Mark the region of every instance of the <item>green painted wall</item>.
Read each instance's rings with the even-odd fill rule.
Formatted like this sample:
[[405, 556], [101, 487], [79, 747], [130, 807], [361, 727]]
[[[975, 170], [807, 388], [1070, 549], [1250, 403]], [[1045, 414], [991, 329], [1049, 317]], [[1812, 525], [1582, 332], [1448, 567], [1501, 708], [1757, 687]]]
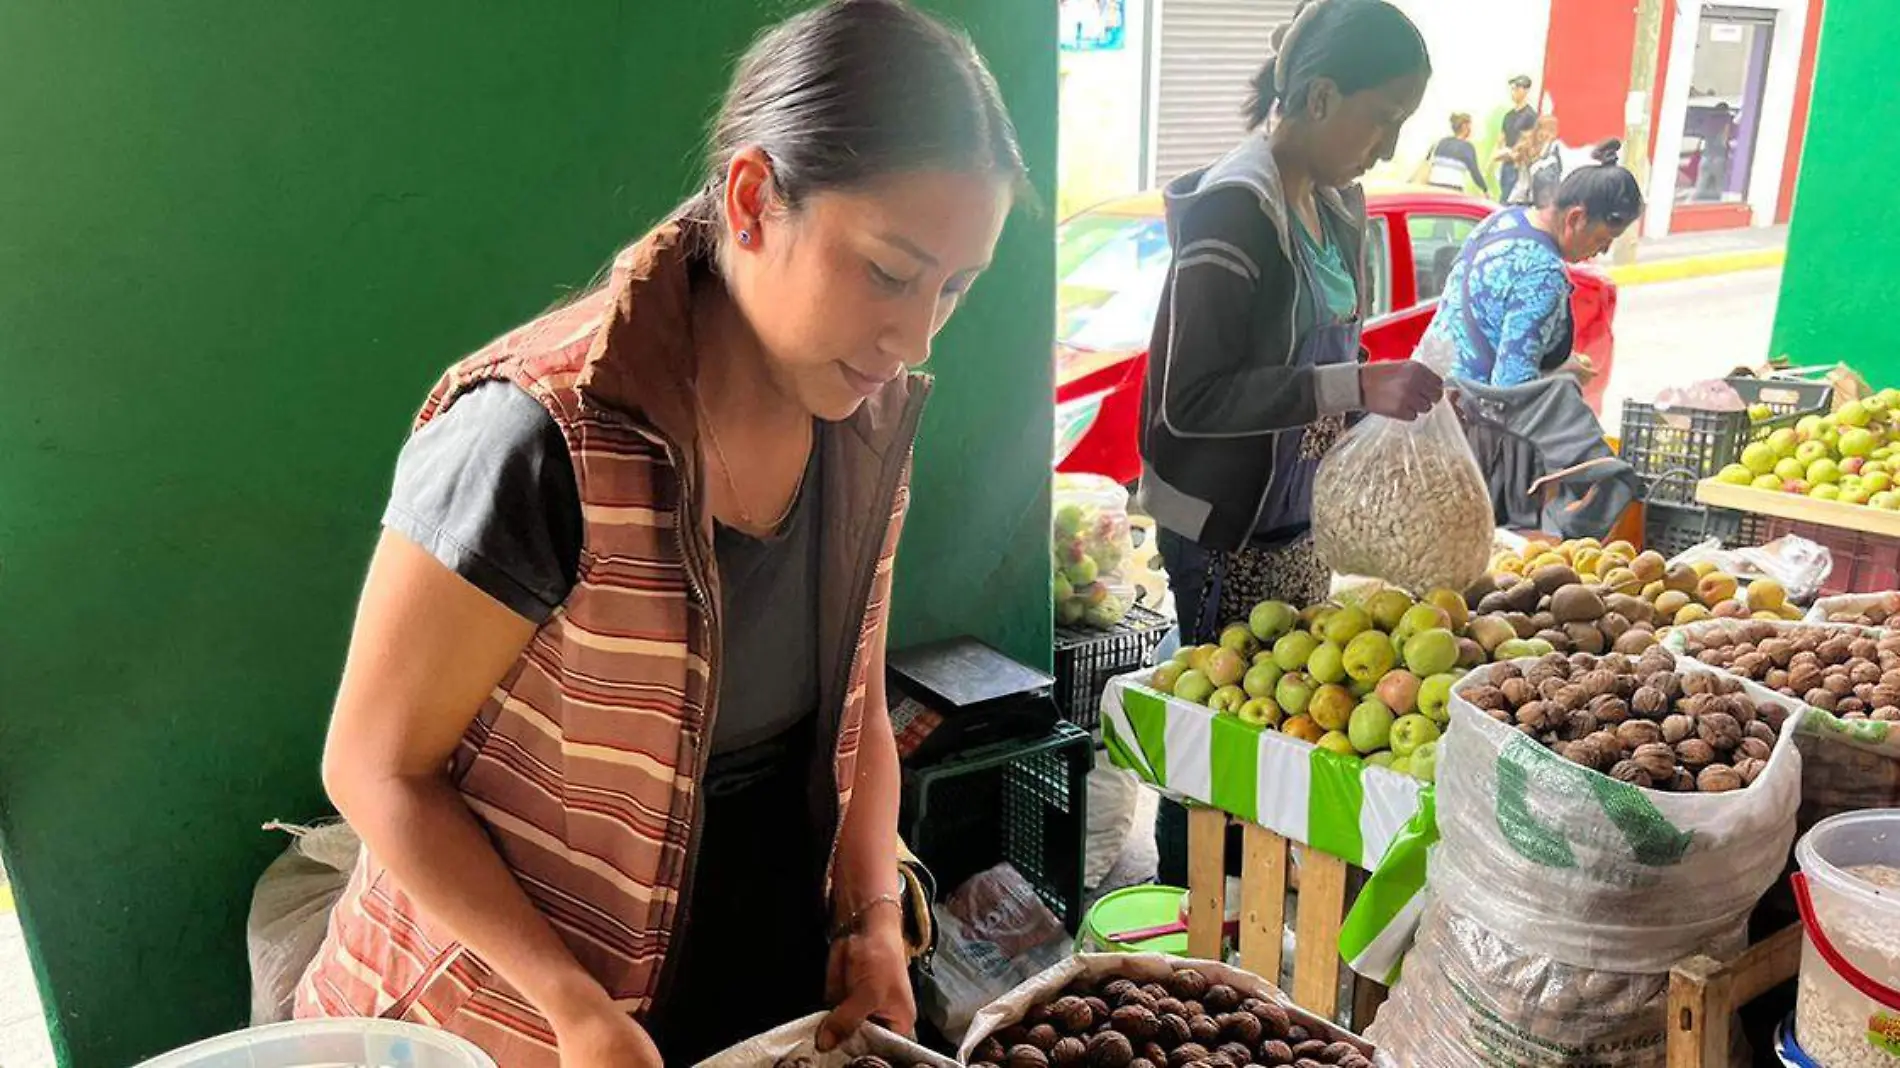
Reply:
[[[108, 1068], [242, 1022], [248, 1003], [243, 921], [253, 878], [282, 843], [257, 825], [321, 812], [316, 758], [353, 604], [393, 460], [412, 411], [442, 365], [577, 286], [686, 189], [699, 130], [732, 57], [782, 3], [573, 0], [555, 5], [192, 0], [155, 4], [46, 0], [0, 6], [0, 457], [0, 680], [0, 831], [63, 1063]], [[900, 639], [974, 631], [1035, 662], [1049, 655], [1045, 542], [1054, 251], [1049, 217], [1015, 219], [994, 272], [938, 346], [942, 385], [926, 427], [900, 596]], [[1019, 0], [942, 0], [991, 56], [1044, 187], [1054, 172], [1055, 48], [1046, 10]]]
[[1900, 233], [1900, 201], [1887, 191], [1885, 178], [1900, 167], [1900, 146], [1892, 135], [1900, 125], [1900, 95], [1889, 91], [1894, 56], [1900, 53], [1900, 25], [1889, 0], [1827, 0], [1772, 348], [1800, 365], [1848, 362], [1878, 386], [1900, 386], [1900, 318], [1892, 313], [1895, 284], [1900, 278], [1889, 252], [1892, 234]]

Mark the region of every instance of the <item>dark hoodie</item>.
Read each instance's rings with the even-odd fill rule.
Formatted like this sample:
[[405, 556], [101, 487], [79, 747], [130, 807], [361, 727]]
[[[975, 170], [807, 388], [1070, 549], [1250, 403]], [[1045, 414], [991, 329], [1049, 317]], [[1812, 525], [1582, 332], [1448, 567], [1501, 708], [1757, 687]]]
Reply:
[[[1313, 324], [1313, 300], [1296, 259], [1297, 241], [1268, 141], [1264, 134], [1249, 138], [1216, 164], [1170, 182], [1165, 192], [1166, 216], [1175, 257], [1154, 328], [1143, 413], [1141, 502], [1162, 527], [1210, 548], [1236, 549], [1255, 539], [1277, 543], [1305, 532], [1310, 513], [1310, 481], [1318, 460], [1300, 457], [1304, 428], [1321, 417], [1359, 409], [1358, 363], [1301, 367], [1296, 360], [1301, 340]], [[1319, 203], [1346, 262], [1357, 265], [1360, 319], [1366, 315], [1365, 255], [1366, 209], [1361, 189], [1319, 189]]]

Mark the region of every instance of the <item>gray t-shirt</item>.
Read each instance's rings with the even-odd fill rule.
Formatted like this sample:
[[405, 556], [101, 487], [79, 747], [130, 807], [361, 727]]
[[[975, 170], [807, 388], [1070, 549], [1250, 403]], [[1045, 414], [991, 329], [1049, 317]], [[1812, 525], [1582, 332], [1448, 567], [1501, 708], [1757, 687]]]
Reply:
[[[577, 580], [584, 526], [571, 459], [559, 428], [541, 404], [510, 382], [478, 384], [409, 438], [400, 455], [383, 525], [417, 543], [443, 564], [510, 609], [536, 623], [545, 622], [566, 599]], [[776, 535], [761, 540], [719, 525], [715, 531], [715, 554], [720, 573], [724, 641], [719, 660], [723, 680], [712, 742], [714, 755], [729, 754], [777, 737], [815, 712], [818, 702], [816, 622], [818, 549], [817, 444], [805, 482], [789, 516]]]

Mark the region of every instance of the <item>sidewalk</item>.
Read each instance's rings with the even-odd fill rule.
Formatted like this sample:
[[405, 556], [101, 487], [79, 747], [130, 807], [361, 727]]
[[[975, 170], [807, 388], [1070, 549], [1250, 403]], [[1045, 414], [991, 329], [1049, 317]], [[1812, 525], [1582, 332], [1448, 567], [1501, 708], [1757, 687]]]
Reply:
[[1680, 280], [1747, 270], [1776, 268], [1784, 263], [1788, 227], [1783, 224], [1772, 227], [1725, 230], [1679, 234], [1639, 240], [1636, 263], [1607, 265], [1608, 274], [1620, 286]]

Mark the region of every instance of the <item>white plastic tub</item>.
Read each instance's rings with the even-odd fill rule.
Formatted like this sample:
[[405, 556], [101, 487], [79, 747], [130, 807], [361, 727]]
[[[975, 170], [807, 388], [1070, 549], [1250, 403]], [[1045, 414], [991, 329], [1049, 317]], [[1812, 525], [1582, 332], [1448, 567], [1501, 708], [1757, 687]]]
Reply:
[[[1865, 810], [1835, 815], [1816, 825], [1797, 845], [1797, 898], [1801, 901], [1806, 932], [1798, 993], [1796, 1034], [1807, 1056], [1825, 1068], [1900, 1068], [1900, 810]], [[1887, 869], [1884, 874], [1870, 870], [1871, 865]]]
[[441, 1031], [401, 1022], [367, 1019], [294, 1021], [236, 1032], [202, 1041], [144, 1062], [139, 1068], [496, 1068], [495, 1062], [470, 1042]]

